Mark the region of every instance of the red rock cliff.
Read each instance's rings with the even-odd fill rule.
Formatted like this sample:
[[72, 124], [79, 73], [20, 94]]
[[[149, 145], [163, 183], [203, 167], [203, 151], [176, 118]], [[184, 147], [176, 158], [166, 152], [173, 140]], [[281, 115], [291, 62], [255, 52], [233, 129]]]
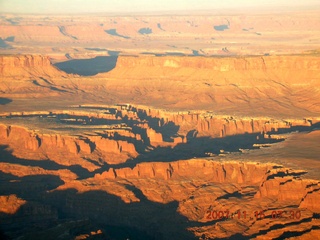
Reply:
[[26, 77], [36, 76], [38, 77], [43, 75], [56, 76], [63, 76], [68, 75], [62, 72], [57, 69], [52, 65], [48, 56], [32, 55], [5, 55], [0, 57], [0, 76], [5, 77], [11, 77], [15, 78], [19, 77], [19, 79]]
[[[239, 57], [182, 57], [166, 56], [162, 57], [144, 56], [135, 57], [127, 56], [120, 56], [117, 61], [116, 67], [114, 72], [118, 74], [122, 72], [126, 74], [129, 77], [136, 77], [133, 75], [144, 77], [160, 76], [162, 77], [168, 75], [183, 75], [189, 78], [203, 79], [203, 77], [210, 78], [216, 78], [220, 76], [219, 72], [221, 73], [225, 73], [225, 76], [232, 76], [240, 81], [251, 76], [237, 75], [228, 75], [237, 73], [250, 71], [253, 76], [263, 76], [262, 73], [269, 72], [281, 76], [282, 73], [286, 73], [282, 78], [287, 77], [289, 75], [294, 77], [296, 72], [306, 71], [310, 74], [317, 72], [320, 68], [320, 62], [318, 57], [308, 56], [283, 56]], [[292, 83], [293, 83], [292, 79], [286, 79]], [[136, 74], [137, 70], [141, 70], [137, 75]], [[300, 75], [295, 77], [300, 77]]]

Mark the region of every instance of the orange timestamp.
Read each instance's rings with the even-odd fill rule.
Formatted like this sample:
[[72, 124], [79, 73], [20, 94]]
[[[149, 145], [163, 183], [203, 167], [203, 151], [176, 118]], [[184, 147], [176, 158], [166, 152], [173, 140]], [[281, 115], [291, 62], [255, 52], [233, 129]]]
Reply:
[[230, 212], [229, 210], [221, 211], [211, 210], [207, 210], [206, 213], [206, 219], [209, 220], [230, 219], [253, 219], [251, 218], [260, 219], [268, 218], [277, 219], [283, 218], [296, 219], [300, 219], [301, 217], [301, 211], [299, 210], [285, 210], [287, 211], [280, 210], [268, 211], [268, 214], [263, 210], [254, 211], [254, 212], [243, 211], [239, 210], [235, 212]]

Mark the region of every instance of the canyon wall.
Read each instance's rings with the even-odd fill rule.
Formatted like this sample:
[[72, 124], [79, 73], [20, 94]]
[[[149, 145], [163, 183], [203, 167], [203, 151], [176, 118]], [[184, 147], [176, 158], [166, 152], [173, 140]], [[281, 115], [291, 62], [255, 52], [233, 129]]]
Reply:
[[145, 71], [150, 71], [154, 68], [160, 67], [161, 68], [174, 68], [183, 69], [185, 68], [196, 69], [200, 72], [206, 69], [213, 71], [222, 71], [220, 72], [237, 71], [257, 70], [264, 71], [277, 69], [292, 70], [306, 70], [315, 71], [320, 69], [320, 64], [317, 56], [300, 55], [294, 56], [260, 56], [230, 57], [199, 57], [163, 56], [159, 57], [149, 56], [141, 56], [137, 57], [131, 56], [119, 56], [117, 63], [116, 68], [131, 69], [142, 67], [147, 67]]
[[[307, 77], [312, 82], [316, 83], [313, 78], [315, 77], [319, 78], [319, 70], [320, 68], [319, 57], [307, 55], [299, 55], [295, 56], [278, 56], [228, 57], [185, 57], [165, 56], [161, 57], [147, 56], [131, 57], [133, 56], [119, 56], [115, 69], [107, 75], [122, 77], [133, 78], [157, 78], [170, 77], [174, 78], [183, 76], [187, 79], [200, 80], [216, 79], [216, 83], [225, 83], [222, 78], [223, 76], [229, 79], [236, 80], [235, 84], [245, 84], [245, 81], [251, 80], [259, 85], [263, 84], [260, 79], [268, 80], [267, 75], [275, 80], [279, 80], [290, 85], [297, 84], [306, 84]], [[308, 75], [303, 77], [302, 72], [308, 73]]]
[[[12, 149], [15, 156], [27, 159], [50, 159], [62, 165], [68, 166], [81, 164], [81, 166], [86, 168], [91, 171], [92, 171], [98, 168], [98, 155], [108, 163], [121, 163], [138, 156], [138, 154], [133, 144], [123, 140], [117, 140], [105, 138], [101, 136], [81, 136], [79, 137], [60, 134], [49, 134], [37, 133], [24, 127], [0, 125], [1, 145], [8, 145]], [[89, 155], [92, 156], [93, 163], [84, 159]]]
[[[82, 200], [73, 198], [69, 199], [67, 208], [77, 209], [80, 213], [87, 206], [94, 212], [99, 208], [93, 199], [89, 200], [84, 198], [85, 194], [100, 187], [104, 191], [117, 196], [126, 203], [135, 206], [144, 205], [148, 208], [148, 202], [158, 203], [162, 205], [178, 203], [177, 211], [189, 220], [190, 225], [196, 224], [188, 229], [198, 236], [204, 235], [211, 238], [224, 237], [229, 237], [237, 232], [247, 236], [263, 236], [268, 233], [279, 237], [285, 231], [295, 231], [289, 227], [293, 224], [301, 229], [313, 229], [319, 222], [317, 215], [320, 211], [316, 201], [319, 196], [320, 183], [316, 180], [305, 179], [301, 176], [306, 172], [299, 170], [293, 170], [273, 163], [263, 164], [255, 162], [246, 162], [226, 161], [222, 162], [202, 159], [191, 159], [193, 160], [178, 161], [167, 163], [162, 162], [144, 163], [139, 164], [132, 168], [110, 169], [101, 173], [97, 173], [94, 177], [85, 181], [69, 182], [58, 188], [60, 191], [72, 188], [83, 194]], [[214, 212], [229, 211], [229, 218], [208, 218], [208, 212]], [[117, 215], [121, 213], [121, 209], [113, 209], [114, 212], [103, 210], [105, 214]], [[139, 216], [149, 219], [148, 211], [142, 211]], [[126, 209], [132, 215], [137, 214], [135, 207]], [[254, 214], [261, 211], [265, 214], [260, 217]], [[245, 216], [239, 217], [239, 213], [247, 212]], [[275, 214], [281, 211], [281, 217]], [[258, 232], [263, 228], [267, 232]], [[278, 232], [272, 232], [276, 229], [282, 229]], [[125, 189], [120, 184], [125, 184]], [[116, 220], [121, 222], [121, 217]], [[238, 225], [243, 226], [237, 229]]]
[[0, 58], [0, 75], [3, 78], [10, 78], [23, 80], [23, 78], [28, 78], [34, 76], [38, 77], [45, 76], [58, 77], [63, 77], [67, 76], [67, 74], [57, 69], [52, 65], [48, 56], [34, 55], [2, 55]]
[[[61, 155], [66, 154], [73, 158], [79, 159], [90, 156], [97, 161], [101, 156], [108, 164], [119, 164], [138, 157], [140, 153], [147, 153], [155, 148], [164, 149], [172, 154], [176, 151], [181, 155], [186, 154], [190, 157], [199, 155], [203, 157], [206, 152], [217, 154], [224, 150], [224, 146], [229, 147], [225, 143], [224, 137], [230, 137], [229, 141], [235, 141], [227, 151], [239, 151], [239, 149], [252, 149], [254, 144], [282, 141], [279, 139], [274, 139], [269, 135], [287, 133], [299, 130], [311, 130], [319, 125], [320, 119], [316, 118], [302, 119], [289, 119], [247, 118], [238, 118], [216, 115], [207, 111], [184, 112], [173, 112], [141, 106], [124, 105], [112, 106], [97, 106], [91, 108], [101, 108], [96, 111], [85, 110], [85, 106], [80, 106], [79, 110], [63, 110], [24, 112], [9, 112], [0, 114], [3, 118], [34, 119], [23, 127], [12, 125], [0, 125], [1, 144], [9, 144], [20, 157], [27, 153], [28, 158], [48, 157], [57, 160], [61, 164], [65, 164]], [[41, 119], [58, 130], [53, 133], [39, 133], [36, 129], [42, 130], [49, 125], [35, 125]], [[77, 129], [77, 134], [72, 132], [68, 133], [59, 132], [59, 128], [65, 125]], [[59, 158], [50, 150], [58, 147], [60, 156]], [[82, 159], [86, 166], [97, 167]], [[75, 164], [76, 160], [69, 160], [68, 165]], [[8, 119], [3, 120], [8, 123]], [[55, 123], [50, 122], [54, 119]], [[192, 149], [196, 150], [193, 154]], [[156, 154], [154, 157], [159, 158]]]
[[[49, 57], [35, 56], [25, 55], [27, 56], [1, 56], [1, 64], [0, 73], [3, 77], [0, 82], [0, 89], [7, 98], [28, 98], [32, 97], [43, 98], [50, 96], [74, 103], [83, 102], [84, 96], [87, 101], [98, 101], [107, 103], [124, 102], [154, 106], [160, 108], [186, 110], [201, 110], [206, 109], [222, 114], [245, 116], [300, 117], [318, 116], [320, 109], [318, 104], [320, 71], [318, 57], [310, 55], [281, 56], [239, 57], [184, 57], [166, 56], [161, 57], [147, 56], [119, 56], [114, 69], [107, 73], [102, 73], [90, 78], [71, 75], [58, 70], [50, 64]], [[20, 81], [24, 79], [33, 81]]]
[[158, 131], [166, 131], [166, 127], [174, 125], [179, 127], [178, 134], [191, 138], [198, 136], [199, 137], [205, 136], [216, 137], [222, 137], [240, 134], [261, 133], [267, 133], [290, 130], [291, 128], [298, 127], [309, 127], [320, 122], [320, 119], [316, 118], [304, 119], [284, 119], [258, 118], [223, 116], [216, 115], [212, 112], [200, 111], [176, 112], [172, 112], [140, 106], [132, 107], [132, 111], [136, 111], [139, 117], [148, 119], [154, 129]]
[[[125, 82], [116, 86], [123, 101], [128, 101], [126, 96], [120, 92], [128, 92], [130, 97], [143, 104], [155, 106], [166, 106], [166, 108], [184, 110], [206, 109], [225, 114], [230, 113], [234, 115], [248, 116], [252, 115], [259, 116], [303, 116], [318, 115], [320, 111], [318, 105], [320, 72], [319, 57], [310, 55], [299, 55], [295, 56], [225, 57], [183, 57], [165, 56], [161, 57], [141, 56], [137, 57], [119, 56], [116, 67], [108, 73], [95, 76], [99, 78], [118, 79]], [[111, 89], [116, 87], [114, 81], [105, 83]]]
[[[317, 230], [319, 209], [318, 204], [320, 181], [303, 178], [306, 171], [287, 168], [279, 164], [244, 161], [229, 161], [222, 158], [196, 159], [189, 159], [198, 145], [191, 145], [201, 141], [200, 135], [224, 140], [221, 136], [217, 135], [226, 122], [234, 119], [225, 118], [208, 128], [196, 130], [197, 122], [209, 117], [208, 112], [191, 114], [187, 112], [175, 113], [139, 106], [121, 105], [101, 108], [94, 114], [89, 110], [91, 118], [83, 116], [84, 109], [63, 114], [62, 120], [77, 121], [81, 119], [87, 123], [104, 120], [98, 111], [105, 112], [107, 121], [120, 121], [113, 125], [102, 125], [104, 130], [100, 132], [96, 130], [67, 134], [57, 133], [44, 133], [40, 130], [32, 131], [25, 127], [0, 124], [1, 150], [4, 162], [0, 164], [3, 193], [0, 200], [4, 205], [1, 209], [4, 215], [2, 221], [9, 222], [13, 219], [26, 229], [30, 229], [29, 222], [23, 219], [33, 219], [32, 225], [38, 225], [42, 222], [55, 227], [61, 215], [73, 219], [89, 219], [97, 225], [112, 220], [112, 225], [135, 229], [152, 234], [154, 227], [164, 233], [164, 237], [187, 235], [184, 239], [205, 236], [209, 238], [227, 238], [236, 234], [253, 238], [269, 234], [280, 238], [284, 231], [296, 231], [289, 228], [293, 224], [303, 231]], [[256, 136], [264, 137], [260, 131], [269, 130], [262, 126], [270, 124], [263, 120], [260, 125], [253, 129], [251, 123], [236, 130], [241, 121], [252, 123], [252, 119], [241, 119], [231, 126], [232, 131], [226, 133], [239, 135], [249, 129], [259, 131]], [[296, 121], [290, 120], [290, 124], [273, 119], [270, 125], [280, 131], [298, 126], [310, 128], [315, 121], [306, 120]], [[208, 211], [229, 211], [233, 219], [208, 219]], [[7, 116], [13, 120], [18, 117], [32, 117], [32, 112], [17, 113]], [[183, 135], [183, 131], [188, 134], [190, 129], [200, 131], [191, 139]], [[168, 142], [168, 137], [177, 138], [178, 135], [187, 141], [179, 144], [173, 140]], [[275, 216], [274, 211], [286, 211], [281, 219]], [[256, 211], [264, 211], [263, 220], [254, 215]], [[239, 211], [248, 213], [247, 218], [237, 218]], [[47, 112], [34, 112], [35, 116], [45, 118]], [[203, 142], [212, 150], [215, 146], [216, 142]], [[290, 219], [290, 212], [294, 212], [299, 219]], [[152, 221], [161, 222], [161, 225], [149, 225]], [[180, 132], [179, 126], [183, 126], [184, 130]], [[54, 110], [48, 114], [53, 116]], [[79, 130], [84, 125], [80, 123]], [[112, 113], [110, 117], [106, 112]], [[118, 164], [113, 166], [107, 164]], [[13, 202], [12, 207], [8, 205]]]
[[[300, 170], [294, 170], [270, 163], [271, 164], [263, 164], [251, 162], [220, 162], [197, 159], [199, 160], [178, 161], [170, 163], [143, 163], [136, 165], [133, 169], [129, 168], [114, 169], [110, 168], [108, 171], [95, 175], [94, 179], [103, 179], [115, 181], [121, 181], [121, 179], [129, 180], [142, 190], [150, 200], [166, 203], [168, 199], [174, 199], [180, 201], [183, 199], [184, 194], [178, 195], [179, 190], [174, 187], [170, 190], [172, 196], [169, 198], [163, 198], [163, 192], [159, 191], [150, 191], [153, 185], [162, 185], [161, 181], [166, 181], [169, 186], [174, 183], [188, 179], [192, 176], [192, 182], [203, 181], [208, 183], [225, 184], [235, 184], [235, 186], [255, 186], [258, 188], [253, 198], [261, 199], [268, 198], [276, 200], [284, 205], [288, 203], [320, 213], [320, 209], [315, 200], [319, 197], [320, 181], [299, 178], [307, 172]], [[140, 179], [149, 179], [149, 185], [147, 185]], [[218, 198], [215, 193], [212, 197], [216, 196]], [[173, 196], [176, 192], [177, 196]]]

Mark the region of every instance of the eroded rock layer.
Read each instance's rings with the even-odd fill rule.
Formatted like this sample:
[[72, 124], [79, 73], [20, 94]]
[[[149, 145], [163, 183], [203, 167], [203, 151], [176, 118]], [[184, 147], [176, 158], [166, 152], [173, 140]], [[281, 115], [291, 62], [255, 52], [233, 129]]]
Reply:
[[[61, 102], [54, 100], [57, 96], [65, 102], [102, 102], [106, 103], [127, 102], [138, 104], [152, 105], [161, 108], [197, 110], [206, 109], [222, 114], [229, 114], [243, 116], [300, 117], [318, 116], [320, 111], [318, 101], [319, 97], [319, 55], [307, 55], [285, 56], [221, 57], [216, 57], [134, 56], [121, 56], [102, 62], [107, 66], [112, 60], [115, 67], [109, 69], [108, 73], [98, 74], [92, 78], [67, 74], [50, 65], [48, 57], [34, 56], [1, 56], [1, 73], [0, 89], [4, 97], [18, 99], [42, 98], [63, 106]], [[13, 102], [11, 106], [20, 107]], [[17, 76], [13, 82], [13, 76]]]
[[[78, 219], [88, 218], [97, 226], [105, 224], [101, 232], [108, 236], [109, 224], [116, 227], [121, 226], [125, 229], [136, 229], [132, 237], [146, 236], [158, 239], [166, 239], [173, 236], [177, 239], [216, 239], [236, 236], [249, 239], [263, 237], [279, 238], [288, 236], [293, 232], [297, 232], [304, 237], [319, 230], [319, 217], [320, 210], [315, 202], [319, 197], [320, 182], [315, 180], [303, 179], [304, 171], [297, 171], [274, 164], [269, 164], [230, 162], [221, 162], [199, 159], [172, 162], [168, 163], [142, 163], [133, 168], [110, 169], [84, 179], [65, 178], [60, 172], [44, 170], [36, 172], [29, 166], [27, 172], [21, 164], [23, 163], [18, 158], [16, 167], [2, 168], [1, 177], [7, 181], [15, 176], [20, 183], [7, 182], [8, 186], [2, 185], [4, 202], [13, 200], [17, 197], [8, 194], [17, 194], [22, 200], [16, 200], [10, 209], [4, 204], [2, 212], [6, 214], [2, 217], [6, 222], [10, 222], [11, 215], [20, 217], [14, 221], [22, 226], [30, 227], [30, 223], [26, 224], [20, 221], [34, 216], [32, 226], [39, 226], [39, 218], [46, 223], [51, 231], [55, 221], [59, 221], [57, 214]], [[36, 179], [46, 173], [47, 177], [57, 176], [58, 178], [42, 178], [42, 184]], [[32, 187], [25, 191], [24, 186], [33, 183], [38, 188]], [[6, 233], [12, 236], [17, 236], [10, 229], [6, 229]], [[43, 185], [50, 179], [50, 186]], [[32, 234], [32, 229], [25, 232], [26, 233]], [[17, 210], [12, 208], [19, 203]], [[291, 227], [294, 223], [295, 229]]]
[[[277, 133], [285, 133], [300, 130], [313, 130], [319, 125], [319, 118], [301, 119], [287, 119], [245, 118], [241, 119], [232, 117], [214, 115], [213, 113], [200, 111], [194, 112], [171, 112], [126, 104], [115, 106], [104, 106], [84, 105], [77, 109], [60, 111], [19, 112], [3, 113], [0, 122], [21, 124], [24, 120], [25, 127], [10, 125], [0, 125], [1, 144], [6, 145], [13, 149], [14, 155], [22, 158], [33, 159], [51, 159], [60, 164], [71, 166], [77, 164], [92, 171], [103, 163], [118, 164], [129, 161], [136, 165], [136, 162], [131, 160], [137, 158], [140, 154], [144, 155], [149, 152], [150, 156], [159, 149], [172, 154], [177, 153], [174, 158], [179, 159], [179, 154], [187, 157], [219, 154], [225, 151], [239, 151], [282, 140], [269, 135]], [[37, 129], [48, 132], [31, 131], [26, 128]], [[231, 146], [224, 138], [229, 137], [228, 141], [234, 142]], [[158, 159], [166, 160], [163, 158], [153, 154]], [[65, 126], [69, 127], [69, 131], [65, 131]]]
[[[255, 162], [242, 160], [232, 161], [223, 160], [227, 154], [231, 159], [233, 153], [244, 154], [251, 149], [272, 145], [284, 140], [286, 135], [296, 130], [305, 131], [317, 130], [319, 118], [293, 119], [245, 118], [218, 115], [205, 111], [173, 112], [142, 106], [120, 104], [115, 106], [99, 105], [83, 105], [70, 107], [66, 110], [7, 112], [1, 113], [0, 126], [0, 149], [1, 159], [0, 168], [1, 210], [2, 228], [6, 235], [14, 238], [18, 236], [33, 237], [59, 236], [66, 230], [70, 237], [122, 238], [121, 232], [125, 231], [125, 237], [144, 239], [222, 239], [231, 238], [257, 239], [264, 238], [283, 239], [296, 235], [307, 238], [318, 234], [320, 225], [318, 200], [320, 196], [320, 180], [304, 178], [306, 171], [286, 167], [280, 164]], [[20, 232], [15, 232], [15, 224], [20, 226]], [[88, 221], [84, 229], [82, 221]], [[113, 231], [114, 227], [123, 230]]]

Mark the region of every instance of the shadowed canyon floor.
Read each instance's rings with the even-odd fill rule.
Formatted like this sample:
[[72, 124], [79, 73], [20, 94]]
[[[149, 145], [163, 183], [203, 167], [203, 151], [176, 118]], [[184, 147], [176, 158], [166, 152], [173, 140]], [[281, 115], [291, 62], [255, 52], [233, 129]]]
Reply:
[[320, 98], [319, 11], [314, 9], [303, 12], [291, 11], [284, 13], [251, 13], [247, 15], [229, 12], [222, 16], [205, 13], [191, 15], [73, 16], [37, 16], [2, 14], [0, 18], [0, 166], [0, 239], [144, 239], [316, 239], [320, 234]]

